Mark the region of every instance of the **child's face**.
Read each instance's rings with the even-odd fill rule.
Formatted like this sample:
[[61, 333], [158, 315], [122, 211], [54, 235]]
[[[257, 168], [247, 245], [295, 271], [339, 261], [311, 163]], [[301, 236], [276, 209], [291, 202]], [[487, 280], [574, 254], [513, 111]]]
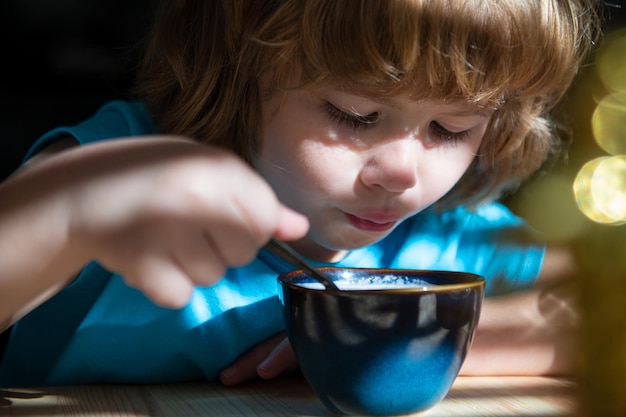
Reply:
[[491, 115], [488, 111], [462, 103], [447, 103], [435, 101], [415, 101], [403, 96], [382, 102], [334, 90], [325, 90], [315, 94], [301, 89], [276, 93], [263, 107], [264, 119], [262, 151], [254, 165], [271, 185], [282, 202], [307, 216], [311, 225], [308, 238], [318, 245], [331, 249], [352, 249], [373, 243], [388, 235], [400, 222], [431, 205], [447, 193], [461, 177], [475, 157]]

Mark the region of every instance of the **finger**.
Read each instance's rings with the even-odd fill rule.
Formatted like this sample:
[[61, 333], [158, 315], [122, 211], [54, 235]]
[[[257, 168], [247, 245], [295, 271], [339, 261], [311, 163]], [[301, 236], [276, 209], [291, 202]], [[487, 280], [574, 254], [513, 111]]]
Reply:
[[174, 259], [164, 256], [147, 255], [135, 260], [134, 266], [131, 271], [127, 272], [122, 271], [126, 283], [131, 286], [136, 288], [157, 305], [169, 308], [176, 309], [184, 307], [190, 300], [194, 287], [189, 278], [180, 267]]
[[298, 364], [293, 350], [286, 336], [283, 335], [283, 339], [260, 364], [257, 368], [257, 373], [261, 379], [271, 379], [283, 374], [293, 372], [298, 369]]
[[174, 255], [178, 262], [181, 268], [189, 277], [194, 284], [201, 286], [207, 286], [213, 284], [223, 277], [227, 266], [215, 244], [210, 238], [200, 231], [196, 231], [187, 235], [175, 244]]
[[226, 265], [231, 266], [243, 265], [251, 262], [261, 246], [275, 231], [279, 215], [280, 207], [272, 194], [264, 198], [250, 199], [250, 196], [246, 196], [246, 201], [240, 201], [236, 198], [223, 202], [219, 218], [212, 218], [210, 223], [205, 229], [206, 236]]
[[252, 261], [258, 251], [260, 243], [257, 238], [244, 222], [230, 222], [222, 221], [213, 224], [205, 229], [204, 235], [205, 239], [211, 247], [211, 250], [215, 257], [220, 258], [222, 262], [226, 267], [244, 265]]
[[220, 380], [224, 385], [231, 386], [236, 385], [254, 379], [258, 379], [257, 367], [271, 352], [275, 346], [283, 340], [285, 334], [278, 334], [269, 338], [255, 346], [241, 356], [234, 362], [226, 368], [220, 374]]
[[309, 228], [309, 223], [307, 218], [303, 215], [281, 204], [280, 206], [279, 221], [275, 236], [280, 239], [289, 241], [299, 239], [305, 236]]

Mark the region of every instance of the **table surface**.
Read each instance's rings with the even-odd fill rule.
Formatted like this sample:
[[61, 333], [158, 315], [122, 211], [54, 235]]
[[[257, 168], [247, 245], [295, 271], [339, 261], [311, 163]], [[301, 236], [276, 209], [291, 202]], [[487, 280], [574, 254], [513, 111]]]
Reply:
[[[331, 416], [301, 377], [290, 377], [275, 380], [250, 383], [231, 388], [212, 383], [197, 383], [150, 385], [95, 385], [18, 389], [0, 389], [0, 416], [79, 416], [83, 417], [96, 416], [157, 416], [170, 417], [193, 416], [246, 417], [281, 416], [306, 417]], [[539, 377], [459, 377], [446, 398], [433, 408], [418, 415], [424, 417], [463, 416], [467, 417], [504, 416], [568, 416], [573, 414], [576, 408], [576, 386], [570, 379]]]

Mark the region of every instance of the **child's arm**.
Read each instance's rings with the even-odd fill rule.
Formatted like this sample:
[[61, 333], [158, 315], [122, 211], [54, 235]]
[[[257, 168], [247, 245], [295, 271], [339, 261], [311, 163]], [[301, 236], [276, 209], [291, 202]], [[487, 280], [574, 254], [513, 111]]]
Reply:
[[538, 281], [531, 290], [485, 299], [476, 337], [461, 372], [466, 375], [556, 375], [571, 374], [575, 371], [577, 326], [579, 313], [576, 304], [576, 284], [573, 278], [576, 271], [576, 262], [570, 251], [562, 248], [551, 247], [547, 250]]
[[302, 237], [308, 226], [306, 219], [281, 205], [268, 185], [245, 163], [230, 153], [187, 140], [169, 137], [114, 140], [64, 151], [24, 166], [0, 185], [0, 332], [68, 284], [88, 261], [97, 259], [106, 269], [121, 273], [129, 284], [138, 288], [155, 302], [164, 306], [179, 307], [186, 303], [194, 285], [209, 285], [220, 279], [225, 268], [249, 262], [262, 244], [274, 235], [287, 240]]

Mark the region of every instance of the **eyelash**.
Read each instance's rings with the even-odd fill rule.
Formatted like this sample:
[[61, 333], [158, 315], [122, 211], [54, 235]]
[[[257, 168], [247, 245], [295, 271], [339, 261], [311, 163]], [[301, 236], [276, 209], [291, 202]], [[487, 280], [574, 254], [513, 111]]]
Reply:
[[376, 112], [365, 115], [360, 115], [347, 113], [341, 110], [329, 102], [325, 102], [323, 105], [324, 110], [332, 121], [351, 128], [355, 130], [370, 128], [374, 126], [379, 121], [379, 113]]
[[[379, 113], [376, 112], [365, 115], [350, 114], [341, 110], [329, 102], [325, 102], [323, 106], [324, 110], [332, 121], [351, 128], [355, 130], [371, 128], [379, 121]], [[465, 130], [457, 132], [448, 130], [436, 121], [432, 121], [429, 126], [435, 136], [449, 144], [454, 145], [469, 136], [470, 130]]]
[[470, 130], [465, 130], [456, 132], [448, 130], [439, 123], [433, 120], [430, 124], [430, 128], [435, 135], [439, 137], [439, 139], [444, 140], [449, 144], [452, 145], [456, 144], [466, 138], [470, 134]]

